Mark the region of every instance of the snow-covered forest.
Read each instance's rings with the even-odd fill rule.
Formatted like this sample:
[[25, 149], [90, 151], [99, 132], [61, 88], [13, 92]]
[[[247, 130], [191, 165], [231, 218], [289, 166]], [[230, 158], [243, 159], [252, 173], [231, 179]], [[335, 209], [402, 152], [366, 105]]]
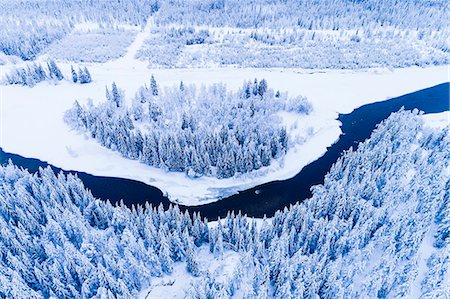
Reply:
[[[412, 0], [402, 1], [377, 0], [355, 1], [340, 0], [298, 1], [294, 0], [280, 1], [258, 0], [249, 2], [236, 0], [210, 0], [206, 1], [166, 0], [98, 1], [48, 1], [26, 0], [19, 5], [13, 0], [7, 0], [0, 3], [2, 17], [0, 21], [0, 53], [17, 56], [24, 60], [32, 60], [49, 47], [49, 53], [65, 60], [102, 62], [120, 57], [133, 34], [133, 30], [124, 29], [123, 26], [144, 26], [151, 17], [152, 31], [137, 57], [153, 67], [197, 67], [230, 65], [244, 67], [279, 67], [317, 69], [355, 69], [379, 67], [397, 68], [448, 64], [450, 60], [450, 8], [447, 0], [419, 1]], [[90, 32], [86, 38], [78, 38], [79, 32], [75, 27], [81, 24], [96, 24], [107, 29]]]
[[420, 1], [390, 1], [384, 0], [350, 1], [338, 0], [304, 1], [273, 1], [261, 0], [249, 2], [234, 0], [194, 1], [179, 0], [175, 1], [161, 1], [161, 8], [155, 16], [156, 26], [138, 55], [139, 59], [148, 60], [151, 66], [172, 67], [183, 67], [211, 65], [233, 65], [249, 67], [295, 67], [315, 69], [353, 69], [379, 67], [394, 67], [423, 66], [449, 63], [450, 57], [450, 23], [449, 19], [450, 9], [447, 1], [441, 0], [424, 3]]
[[234, 0], [213, 0], [205, 1], [174, 0], [170, 1], [160, 1], [160, 9], [157, 15], [157, 24], [209, 25], [215, 27], [259, 28], [259, 27], [282, 28], [297, 26], [306, 29], [320, 29], [333, 30], [359, 28], [366, 26], [390, 26], [407, 29], [417, 29], [434, 28], [438, 30], [443, 29], [449, 25], [450, 20], [445, 18], [448, 8], [448, 2], [444, 0], [432, 0], [424, 2], [412, 0], [401, 1], [397, 0], [392, 1], [384, 0], [347, 1], [341, 0], [320, 0], [312, 2], [305, 0], [287, 0], [283, 1], [263, 0], [256, 0], [249, 2]]
[[158, 10], [159, 5], [157, 0], [99, 1], [91, 1], [77, 0], [71, 1], [29, 0], [21, 1], [19, 6], [16, 0], [5, 0], [0, 2], [0, 29], [0, 51], [7, 55], [15, 55], [24, 60], [32, 60], [51, 44], [61, 39], [71, 32], [76, 24], [90, 22], [97, 23], [111, 27], [121, 24], [137, 25], [142, 26], [146, 24], [148, 17]]
[[228, 178], [238, 174], [247, 173], [269, 165], [273, 159], [282, 159], [290, 145], [286, 130], [281, 123], [281, 118], [277, 113], [281, 111], [293, 112], [300, 115], [310, 114], [313, 106], [302, 96], [288, 97], [287, 93], [272, 90], [265, 79], [245, 82], [242, 88], [236, 92], [229, 91], [224, 84], [216, 84], [209, 86], [201, 86], [198, 91], [196, 85], [181, 85], [161, 90], [152, 75], [148, 86], [142, 86], [132, 100], [132, 105], [128, 105], [123, 91], [114, 82], [110, 88], [106, 87], [106, 101], [96, 106], [90, 105], [83, 107], [77, 102], [66, 114], [65, 120], [74, 129], [87, 132], [90, 137], [94, 138], [104, 146], [118, 151], [127, 158], [137, 159], [149, 165], [173, 171], [181, 171], [192, 177], [205, 175], [220, 178]]
[[[412, 297], [445, 297], [448, 287], [450, 252], [449, 224], [450, 210], [450, 130], [433, 130], [424, 126], [417, 112], [402, 111], [392, 115], [375, 130], [370, 139], [360, 145], [357, 151], [347, 151], [326, 176], [324, 185], [316, 186], [311, 199], [279, 212], [271, 219], [266, 219], [259, 225], [241, 215], [230, 215], [215, 225], [180, 212], [177, 207], [165, 211], [147, 206], [130, 209], [122, 205], [113, 205], [94, 199], [75, 176], [56, 175], [48, 168], [33, 175], [12, 165], [0, 167], [0, 243], [0, 295], [9, 298], [42, 298], [55, 297], [94, 298], [135, 297], [140, 291], [144, 298], [151, 291], [152, 277], [169, 275], [178, 264], [185, 268], [182, 279], [193, 282], [184, 289], [188, 298], [287, 298]], [[238, 253], [240, 257], [231, 275], [220, 281], [205, 267], [198, 267], [206, 257], [197, 255], [205, 246], [209, 246], [210, 255], [216, 263], [225, 263], [224, 254], [231, 251]]]
[[353, 69], [383, 67], [391, 67], [395, 68], [415, 66], [422, 66], [446, 64], [450, 61], [450, 54], [449, 34], [436, 31], [427, 34], [421, 31], [389, 27], [333, 30], [294, 28], [283, 29], [261, 28], [248, 29], [236, 28], [221, 28], [183, 27], [179, 28], [170, 26], [154, 28], [143, 47], [137, 54], [137, 58], [149, 62], [150, 67], [183, 67], [222, 66], [229, 65], [245, 67], [280, 67], [289, 68], [293, 67], [311, 69]]

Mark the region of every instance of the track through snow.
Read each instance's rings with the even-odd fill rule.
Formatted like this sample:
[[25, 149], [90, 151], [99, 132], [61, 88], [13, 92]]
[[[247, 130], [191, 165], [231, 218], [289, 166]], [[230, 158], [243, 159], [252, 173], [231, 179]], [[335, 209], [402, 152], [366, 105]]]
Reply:
[[[408, 93], [448, 81], [448, 66], [400, 69], [396, 70], [342, 71], [333, 70], [313, 72], [299, 69], [263, 69], [229, 68], [179, 69], [148, 69], [146, 62], [134, 59], [135, 54], [141, 46], [151, 29], [153, 23], [151, 19], [129, 47], [125, 56], [116, 60], [101, 64], [97, 63], [86, 64], [95, 80], [90, 84], [80, 85], [64, 81], [55, 85], [48, 82], [41, 83], [32, 88], [17, 86], [3, 86], [2, 141], [0, 145], [4, 151], [42, 160], [63, 169], [80, 171], [95, 175], [133, 179], [160, 188], [173, 201], [188, 205], [204, 204], [252, 187], [272, 181], [287, 179], [294, 176], [305, 166], [324, 154], [327, 147], [337, 140], [341, 132], [337, 119], [338, 113], [348, 113], [359, 106]], [[105, 101], [105, 86], [110, 86], [115, 81], [120, 88], [124, 89], [127, 100], [131, 99], [140, 86], [149, 82], [152, 73], [162, 88], [178, 84], [181, 80], [186, 84], [207, 84], [225, 82], [230, 89], [240, 88], [245, 80], [266, 78], [270, 87], [288, 92], [290, 96], [303, 95], [313, 104], [314, 110], [310, 116], [283, 115], [284, 121], [288, 128], [289, 139], [311, 133], [308, 141], [289, 150], [283, 162], [275, 162], [257, 175], [249, 175], [221, 180], [210, 177], [191, 179], [180, 173], [170, 173], [123, 157], [118, 153], [103, 147], [94, 140], [69, 129], [63, 120], [64, 112], [72, 106], [75, 99], [86, 105], [91, 98], [94, 103]], [[70, 63], [60, 62], [60, 66], [65, 76], [70, 79]]]
[[112, 62], [121, 66], [125, 68], [133, 68], [133, 69], [142, 67], [146, 68], [145, 63], [136, 59], [135, 58], [136, 54], [143, 44], [146, 39], [150, 34], [152, 26], [154, 26], [153, 17], [150, 17], [147, 21], [146, 25], [143, 30], [142, 30], [136, 35], [135, 39], [132, 43], [128, 48], [126, 54], [122, 57]]

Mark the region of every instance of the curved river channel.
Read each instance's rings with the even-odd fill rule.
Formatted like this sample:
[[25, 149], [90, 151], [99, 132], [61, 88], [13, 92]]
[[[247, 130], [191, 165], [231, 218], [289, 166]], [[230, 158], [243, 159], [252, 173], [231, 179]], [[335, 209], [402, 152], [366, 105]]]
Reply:
[[[180, 209], [192, 212], [200, 212], [202, 216], [212, 220], [225, 217], [228, 211], [241, 212], [251, 217], [273, 216], [276, 211], [302, 200], [309, 198], [311, 194], [310, 188], [315, 185], [323, 183], [324, 177], [336, 160], [350, 147], [357, 148], [358, 144], [369, 137], [377, 124], [388, 117], [392, 112], [396, 112], [403, 107], [407, 110], [418, 109], [427, 113], [437, 113], [450, 110], [449, 98], [450, 83], [444, 83], [439, 85], [387, 100], [369, 104], [359, 107], [349, 114], [340, 114], [338, 120], [342, 123], [341, 127], [342, 133], [337, 142], [330, 146], [323, 156], [303, 168], [296, 176], [287, 180], [270, 182], [242, 192], [216, 202], [200, 206], [188, 207], [179, 205]], [[127, 179], [95, 176], [81, 172], [71, 171], [65, 171], [41, 161], [5, 152], [0, 148], [0, 163], [5, 164], [10, 158], [14, 164], [26, 168], [31, 172], [36, 172], [39, 167], [51, 166], [56, 172], [76, 173], [96, 198], [108, 199], [113, 203], [122, 199], [127, 206], [148, 202], [155, 206], [162, 204], [166, 209], [171, 203], [159, 189], [140, 182]]]

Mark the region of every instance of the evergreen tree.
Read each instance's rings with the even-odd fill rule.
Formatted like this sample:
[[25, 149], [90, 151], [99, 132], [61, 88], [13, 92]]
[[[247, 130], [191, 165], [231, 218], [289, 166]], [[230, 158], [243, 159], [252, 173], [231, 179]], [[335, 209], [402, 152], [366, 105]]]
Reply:
[[73, 67], [74, 66], [71, 66], [71, 70], [72, 78], [73, 83], [77, 83], [78, 81], [78, 76], [76, 72]]
[[252, 92], [254, 96], [258, 95], [259, 88], [258, 87], [258, 81], [255, 77], [253, 84], [253, 90]]
[[108, 88], [108, 86], [105, 86], [105, 96], [107, 100], [108, 101], [112, 101], [112, 97], [111, 93]]
[[80, 84], [86, 84], [92, 82], [92, 79], [90, 73], [86, 67], [83, 67], [83, 69], [79, 68], [78, 75], [78, 80]]
[[187, 271], [193, 275], [195, 277], [197, 277], [201, 275], [198, 263], [195, 257], [194, 256], [194, 248], [192, 243], [190, 242], [188, 242], [188, 247], [186, 251], [186, 267]]
[[250, 82], [249, 82], [245, 84], [245, 89], [244, 94], [245, 92], [245, 98], [247, 98], [247, 99], [251, 97], [251, 95]]
[[182, 92], [184, 92], [185, 89], [183, 81], [180, 81], [179, 91], [180, 90]]
[[268, 88], [267, 83], [268, 82], [264, 79], [262, 79], [259, 84], [258, 89], [258, 94], [262, 97], [266, 92]]
[[50, 60], [47, 64], [50, 76], [50, 78], [55, 79], [60, 81], [60, 80], [64, 79], [64, 78], [59, 68], [55, 62], [54, 60]]
[[223, 250], [224, 252], [223, 243], [223, 237], [222, 226], [219, 218], [218, 222], [217, 233], [217, 241], [214, 247], [214, 252], [213, 252], [215, 257], [221, 259], [223, 258]]
[[118, 88], [115, 82], [112, 83], [111, 96], [111, 100], [115, 103], [116, 107], [121, 107], [123, 101], [121, 93]]
[[150, 82], [150, 86], [151, 90], [153, 96], [158, 96], [159, 92], [156, 80], [155, 79], [153, 74], [152, 74]]
[[89, 83], [92, 82], [91, 74], [90, 73], [88, 69], [86, 68], [88, 67], [84, 67], [85, 81], [85, 83]]

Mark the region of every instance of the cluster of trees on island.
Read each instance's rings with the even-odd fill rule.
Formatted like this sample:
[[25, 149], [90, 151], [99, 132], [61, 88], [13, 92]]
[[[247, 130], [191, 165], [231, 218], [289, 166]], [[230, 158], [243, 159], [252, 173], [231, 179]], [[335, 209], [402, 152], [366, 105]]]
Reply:
[[[75, 175], [56, 175], [49, 169], [41, 169], [38, 174], [33, 175], [12, 165], [0, 166], [0, 296], [8, 298], [47, 298], [51, 297], [96, 298], [131, 298], [149, 286], [152, 277], [171, 274], [176, 264], [185, 265], [186, 277], [198, 277], [185, 295], [189, 298], [298, 298], [405, 297], [409, 296], [438, 297], [448, 291], [446, 282], [450, 269], [450, 184], [448, 173], [450, 162], [450, 130], [433, 130], [424, 127], [417, 113], [402, 111], [391, 116], [374, 131], [370, 139], [360, 145], [356, 151], [349, 150], [333, 166], [322, 185], [314, 187], [312, 198], [275, 214], [272, 219], [264, 219], [260, 225], [245, 216], [230, 214], [213, 226], [196, 215], [191, 217], [174, 206], [166, 210], [149, 206], [128, 208], [121, 204], [115, 205], [95, 199]], [[198, 254], [201, 246], [208, 246], [211, 256], [225, 265], [224, 252], [235, 251], [241, 258], [233, 273], [226, 279], [216, 279], [201, 262], [206, 258]]]
[[66, 113], [65, 120], [72, 128], [87, 132], [105, 147], [118, 151], [127, 158], [139, 160], [149, 165], [173, 171], [185, 172], [189, 176], [200, 176], [204, 175], [226, 178], [256, 170], [269, 165], [275, 159], [282, 158], [289, 146], [288, 135], [276, 113], [280, 111], [290, 111], [306, 115], [312, 111], [312, 105], [302, 96], [288, 98], [287, 93], [276, 92], [268, 86], [266, 80], [245, 82], [243, 87], [236, 92], [229, 91], [224, 84], [214, 84], [208, 87], [202, 86], [199, 91], [194, 85], [185, 86], [182, 82], [177, 86], [160, 91], [153, 76], [149, 86], [142, 86], [133, 99], [131, 107], [125, 104], [123, 91], [114, 83], [110, 89], [106, 88], [107, 101], [95, 106], [82, 107], [78, 102]]
[[[60, 81], [64, 79], [64, 76], [59, 67], [53, 59], [47, 62], [46, 68], [39, 63], [28, 64], [27, 66], [14, 68], [4, 76], [1, 83], [8, 85], [21, 85], [31, 87], [35, 86], [38, 83], [44, 81]], [[77, 73], [72, 65], [71, 70], [71, 81], [74, 83], [86, 84], [92, 82], [91, 75], [87, 67], [79, 67]]]

